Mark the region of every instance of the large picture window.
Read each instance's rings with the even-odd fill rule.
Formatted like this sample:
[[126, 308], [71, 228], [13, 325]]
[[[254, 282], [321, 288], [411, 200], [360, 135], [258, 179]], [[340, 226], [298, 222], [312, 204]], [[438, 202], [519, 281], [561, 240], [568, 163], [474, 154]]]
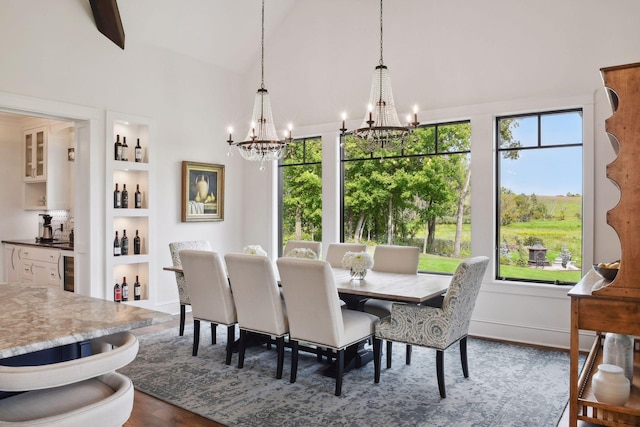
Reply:
[[496, 279], [563, 284], [576, 283], [581, 279], [582, 249], [582, 158], [583, 154], [582, 119], [582, 109], [500, 117], [496, 120], [497, 154], [497, 192], [496, 245]]
[[322, 142], [320, 137], [293, 140], [288, 146], [284, 157], [279, 163], [279, 203], [280, 207], [279, 224], [279, 247], [281, 252], [288, 240], [322, 240], [322, 168], [321, 164], [322, 156]]
[[371, 251], [378, 244], [392, 244], [417, 246], [421, 248], [419, 271], [452, 274], [462, 258], [470, 256], [470, 145], [471, 127], [468, 121], [423, 126], [416, 129], [403, 150], [380, 149], [373, 153], [362, 152], [353, 136], [348, 135], [344, 137], [342, 150], [343, 194], [342, 200], [343, 240], [347, 242], [365, 242]]

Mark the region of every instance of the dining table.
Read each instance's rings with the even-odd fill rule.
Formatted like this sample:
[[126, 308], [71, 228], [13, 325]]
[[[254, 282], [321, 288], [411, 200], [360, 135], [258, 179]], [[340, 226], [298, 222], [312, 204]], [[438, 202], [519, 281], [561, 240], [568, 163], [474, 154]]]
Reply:
[[48, 363], [59, 356], [68, 359], [90, 355], [90, 340], [128, 330], [171, 320], [170, 314], [148, 309], [127, 303], [120, 303], [82, 295], [47, 286], [0, 283], [0, 299], [2, 303], [0, 314], [0, 365], [38, 363], [39, 360]]

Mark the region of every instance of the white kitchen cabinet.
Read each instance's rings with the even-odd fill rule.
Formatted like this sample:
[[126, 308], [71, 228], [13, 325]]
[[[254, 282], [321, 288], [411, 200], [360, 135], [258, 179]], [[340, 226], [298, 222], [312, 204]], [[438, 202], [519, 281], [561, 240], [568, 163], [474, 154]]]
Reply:
[[24, 150], [25, 154], [24, 161], [24, 178], [25, 182], [41, 181], [46, 180], [47, 132], [46, 126], [32, 129], [24, 131]]
[[20, 281], [21, 269], [19, 255], [20, 247], [14, 245], [4, 244], [4, 273], [5, 275], [4, 280], [8, 283], [19, 283]]
[[70, 168], [67, 155], [67, 149], [72, 142], [74, 129], [72, 124], [69, 125], [52, 131], [50, 126], [42, 126], [24, 131], [24, 170], [23, 174], [24, 184], [24, 210], [69, 210], [69, 184]]
[[19, 256], [20, 259], [21, 273], [20, 281], [25, 284], [48, 285], [62, 289], [62, 283], [63, 277], [60, 268], [60, 251], [55, 249], [39, 248], [25, 246], [21, 248]]

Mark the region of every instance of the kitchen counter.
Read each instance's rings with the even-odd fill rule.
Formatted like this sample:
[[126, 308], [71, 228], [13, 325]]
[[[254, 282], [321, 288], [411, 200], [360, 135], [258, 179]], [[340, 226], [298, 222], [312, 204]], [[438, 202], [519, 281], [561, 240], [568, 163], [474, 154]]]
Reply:
[[44, 243], [36, 242], [34, 238], [33, 240], [2, 240], [2, 243], [17, 245], [46, 248], [50, 248], [68, 251], [73, 251], [75, 246], [68, 241], [61, 241], [55, 240], [52, 242]]
[[0, 283], [0, 299], [2, 303], [0, 314], [0, 328], [3, 332], [0, 336], [0, 358], [15, 356], [75, 343], [131, 329], [168, 321], [173, 317], [168, 314], [143, 308], [132, 305], [83, 296], [45, 286]]

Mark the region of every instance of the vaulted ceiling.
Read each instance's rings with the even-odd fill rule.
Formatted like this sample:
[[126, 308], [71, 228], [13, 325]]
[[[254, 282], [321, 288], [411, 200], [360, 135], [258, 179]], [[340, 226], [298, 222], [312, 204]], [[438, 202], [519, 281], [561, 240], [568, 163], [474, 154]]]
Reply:
[[[127, 45], [133, 43], [148, 44], [210, 63], [235, 72], [243, 73], [259, 59], [260, 43], [261, 0], [117, 0], [117, 6], [119, 10]], [[265, 6], [265, 38], [268, 44], [268, 35], [280, 25], [294, 4], [294, 0], [267, 0]], [[100, 0], [100, 2], [110, 3], [115, 0]]]

